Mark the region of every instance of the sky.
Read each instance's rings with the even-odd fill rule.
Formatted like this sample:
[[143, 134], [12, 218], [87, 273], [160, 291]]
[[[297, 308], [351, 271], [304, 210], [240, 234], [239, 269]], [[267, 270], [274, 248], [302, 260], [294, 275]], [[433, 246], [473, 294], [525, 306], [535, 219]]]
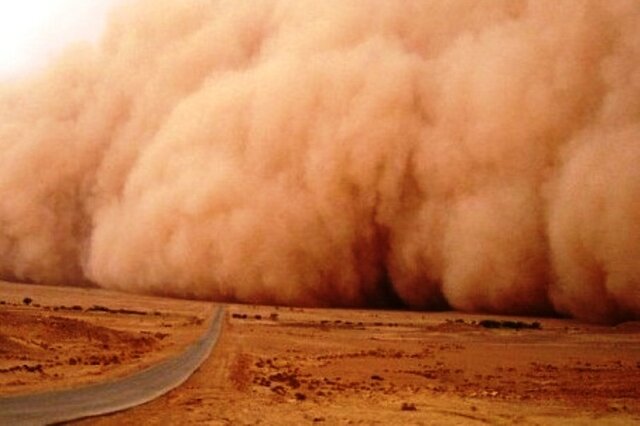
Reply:
[[103, 30], [110, 7], [119, 0], [0, 0], [0, 79], [20, 75], [43, 66], [54, 56], [71, 43], [79, 41], [96, 41]]

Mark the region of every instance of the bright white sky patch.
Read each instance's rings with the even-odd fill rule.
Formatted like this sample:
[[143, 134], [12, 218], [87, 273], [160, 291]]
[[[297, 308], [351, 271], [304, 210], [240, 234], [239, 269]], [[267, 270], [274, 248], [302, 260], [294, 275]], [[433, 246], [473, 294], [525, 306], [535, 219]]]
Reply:
[[120, 0], [0, 0], [0, 78], [21, 74], [42, 66], [71, 43], [84, 40], [95, 41], [103, 31], [108, 12], [112, 5]]

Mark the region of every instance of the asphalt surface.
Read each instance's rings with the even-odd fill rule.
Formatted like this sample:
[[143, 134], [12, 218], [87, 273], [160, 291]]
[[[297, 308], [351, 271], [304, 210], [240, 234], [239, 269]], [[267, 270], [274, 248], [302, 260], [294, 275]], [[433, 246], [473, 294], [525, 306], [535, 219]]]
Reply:
[[200, 339], [186, 348], [183, 353], [132, 375], [117, 380], [71, 389], [6, 397], [0, 397], [0, 425], [40, 425], [57, 423], [116, 412], [149, 402], [184, 383], [200, 366], [208, 358], [219, 336], [224, 316], [224, 308], [218, 307], [210, 326]]

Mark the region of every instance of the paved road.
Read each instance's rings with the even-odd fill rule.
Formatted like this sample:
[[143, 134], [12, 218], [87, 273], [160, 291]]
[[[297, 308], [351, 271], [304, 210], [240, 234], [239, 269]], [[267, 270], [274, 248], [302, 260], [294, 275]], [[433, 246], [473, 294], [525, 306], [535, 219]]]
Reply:
[[118, 380], [72, 389], [7, 397], [0, 397], [0, 425], [41, 425], [62, 422], [124, 410], [150, 401], [164, 394], [185, 382], [199, 367], [210, 354], [217, 340], [224, 319], [224, 308], [218, 307], [209, 328], [198, 341], [192, 344], [181, 354], [140, 372]]

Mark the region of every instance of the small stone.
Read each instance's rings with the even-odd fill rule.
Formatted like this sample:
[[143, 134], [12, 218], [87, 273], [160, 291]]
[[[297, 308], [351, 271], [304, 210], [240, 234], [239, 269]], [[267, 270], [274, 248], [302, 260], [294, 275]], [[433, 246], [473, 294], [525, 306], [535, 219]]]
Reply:
[[415, 404], [411, 403], [404, 402], [403, 404], [402, 402], [401, 410], [404, 411], [417, 411]]

